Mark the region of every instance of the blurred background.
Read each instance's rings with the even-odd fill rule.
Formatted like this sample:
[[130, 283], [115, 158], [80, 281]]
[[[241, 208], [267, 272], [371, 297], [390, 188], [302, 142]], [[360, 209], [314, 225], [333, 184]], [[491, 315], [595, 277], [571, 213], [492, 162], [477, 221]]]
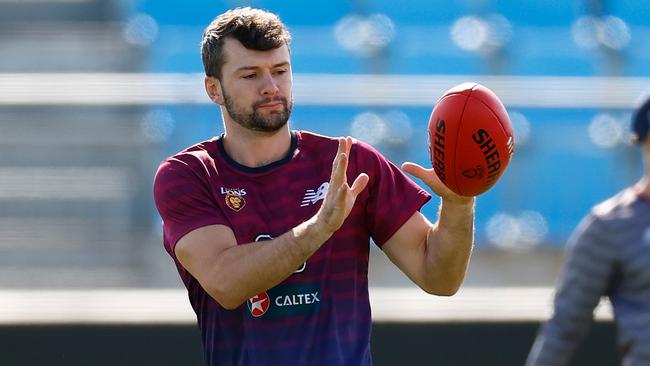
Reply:
[[[640, 153], [628, 143], [631, 107], [650, 90], [650, 9], [645, 1], [627, 0], [521, 1], [507, 0], [417, 1], [397, 6], [394, 1], [334, 0], [306, 4], [288, 1], [209, 1], [97, 0], [0, 0], [0, 280], [0, 288], [151, 287], [181, 287], [181, 283], [162, 245], [160, 220], [152, 202], [151, 183], [159, 161], [185, 147], [222, 133], [219, 109], [204, 96], [199, 48], [203, 28], [219, 13], [230, 7], [250, 5], [277, 12], [293, 33], [292, 56], [295, 76], [293, 127], [333, 135], [350, 135], [369, 142], [398, 164], [408, 159], [428, 166], [426, 128], [432, 107], [445, 90], [461, 82], [476, 81], [494, 90], [506, 105], [516, 132], [515, 158], [497, 186], [477, 199], [476, 245], [467, 285], [552, 285], [557, 276], [565, 240], [588, 208], [638, 179], [641, 173]], [[376, 286], [411, 286], [375, 249], [370, 278]], [[434, 219], [438, 202], [434, 200], [423, 210]]]
[[[89, 364], [87, 358], [106, 352], [105, 345], [140, 347], [138, 351], [104, 354], [106, 364], [151, 364], [136, 357], [157, 352], [160, 364], [193, 364], [176, 359], [185, 352], [161, 353], [161, 344], [183, 340], [199, 365], [200, 353], [195, 324], [174, 265], [162, 246], [161, 223], [152, 201], [152, 178], [161, 160], [190, 145], [223, 133], [219, 109], [204, 96], [199, 46], [203, 29], [216, 15], [231, 7], [250, 5], [278, 13], [293, 34], [294, 100], [293, 127], [331, 135], [351, 135], [374, 145], [398, 165], [407, 160], [429, 166], [426, 132], [429, 115], [438, 98], [450, 87], [466, 81], [478, 82], [497, 92], [507, 108], [516, 132], [516, 151], [512, 163], [496, 186], [476, 200], [476, 247], [465, 284], [457, 300], [411, 297], [412, 284], [373, 246], [370, 271], [374, 350], [378, 364], [395, 364], [405, 360], [391, 357], [395, 338], [425, 353], [432, 339], [446, 343], [440, 348], [459, 357], [481, 355], [481, 362], [453, 359], [450, 364], [521, 365], [540, 321], [548, 317], [551, 289], [560, 271], [566, 239], [590, 207], [636, 181], [641, 176], [641, 153], [629, 143], [630, 111], [650, 89], [650, 7], [645, 0], [473, 0], [441, 1], [335, 0], [312, 2], [269, 0], [252, 1], [82, 0], [0, 0], [0, 311], [3, 364], [26, 364], [24, 353], [34, 356], [32, 364]], [[598, 354], [608, 345], [614, 358], [611, 323], [596, 329], [602, 337], [589, 349], [593, 359], [582, 364], [612, 364]], [[180, 322], [184, 328], [150, 328], [131, 325]], [[431, 219], [436, 217], [438, 203], [434, 198], [423, 210]], [[512, 360], [506, 361], [498, 341], [507, 337]], [[406, 316], [411, 328], [390, 328], [399, 316]], [[507, 319], [506, 323], [484, 325], [488, 315]], [[62, 352], [59, 347], [79, 341], [87, 346]], [[463, 349], [470, 333], [475, 341], [474, 354]], [[101, 328], [104, 322], [130, 325], [122, 328]], [[41, 342], [41, 359], [32, 340], [37, 334]], [[413, 319], [433, 321], [418, 329]], [[71, 355], [85, 350], [74, 362]], [[42, 323], [62, 326], [38, 328]], [[79, 324], [95, 324], [80, 331]]]

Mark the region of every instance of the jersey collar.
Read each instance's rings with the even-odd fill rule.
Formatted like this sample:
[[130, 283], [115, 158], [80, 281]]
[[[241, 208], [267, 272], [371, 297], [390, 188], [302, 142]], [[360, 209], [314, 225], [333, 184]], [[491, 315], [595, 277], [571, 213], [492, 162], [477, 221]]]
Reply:
[[228, 155], [223, 144], [223, 134], [218, 137], [216, 141], [219, 153], [225, 162], [235, 169], [245, 173], [254, 174], [264, 173], [283, 165], [289, 162], [293, 157], [297, 148], [298, 135], [296, 131], [291, 131], [291, 143], [290, 148], [286, 155], [282, 159], [260, 167], [248, 167], [237, 162]]

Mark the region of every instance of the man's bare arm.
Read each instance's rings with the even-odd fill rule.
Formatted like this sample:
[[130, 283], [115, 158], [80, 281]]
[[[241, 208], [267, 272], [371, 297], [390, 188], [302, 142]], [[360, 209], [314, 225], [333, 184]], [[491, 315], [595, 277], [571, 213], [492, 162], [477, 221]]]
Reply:
[[182, 266], [198, 280], [206, 291], [225, 308], [232, 309], [238, 307], [249, 298], [276, 285], [289, 276], [340, 228], [351, 211], [358, 195], [366, 186], [369, 179], [367, 175], [362, 173], [355, 180], [351, 187], [347, 183], [346, 175], [350, 150], [352, 143], [351, 138], [342, 138], [333, 164], [328, 193], [316, 215], [273, 240], [255, 243], [237, 244], [234, 234], [230, 228], [222, 225], [211, 225], [194, 230], [180, 239], [175, 248], [175, 253]]
[[438, 178], [432, 169], [425, 169], [412, 163], [405, 163], [402, 169], [420, 178], [435, 192], [442, 197], [442, 201], [437, 222], [433, 224], [418, 211], [383, 245], [384, 252], [411, 280], [428, 293], [447, 296], [456, 293], [464, 279], [472, 249], [473, 239], [474, 198], [459, 196], [450, 191]]

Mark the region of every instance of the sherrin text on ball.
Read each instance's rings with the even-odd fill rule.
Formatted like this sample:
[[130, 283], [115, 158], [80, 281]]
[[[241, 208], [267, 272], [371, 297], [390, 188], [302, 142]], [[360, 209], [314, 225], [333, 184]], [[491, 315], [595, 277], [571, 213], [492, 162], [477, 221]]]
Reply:
[[495, 93], [486, 87], [476, 83], [463, 83], [448, 90], [439, 100], [435, 106], [430, 117], [428, 129], [430, 158], [435, 171], [444, 184], [454, 192], [464, 196], [475, 196], [483, 193], [490, 189], [502, 175], [510, 162], [514, 151], [514, 138], [512, 125], [504, 106]]

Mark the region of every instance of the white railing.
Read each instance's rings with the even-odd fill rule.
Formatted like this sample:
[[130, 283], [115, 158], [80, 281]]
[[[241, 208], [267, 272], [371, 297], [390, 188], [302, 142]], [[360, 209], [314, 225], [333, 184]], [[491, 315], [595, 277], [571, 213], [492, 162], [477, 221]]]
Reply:
[[[108, 289], [104, 290], [0, 290], [0, 325], [23, 324], [146, 323], [195, 323], [196, 318], [190, 307], [186, 291], [182, 289]], [[544, 287], [508, 287], [486, 288], [471, 287], [463, 288], [454, 297], [439, 297], [428, 295], [416, 288], [387, 288], [377, 287], [369, 289], [374, 322], [459, 322], [482, 321], [494, 322], [513, 321], [541, 321], [550, 317], [553, 289]], [[612, 319], [611, 308], [608, 302], [604, 301], [595, 310], [595, 318], [600, 321]]]
[[128, 173], [125, 168], [111, 167], [0, 167], [0, 200], [8, 199], [37, 200], [49, 199], [68, 200], [106, 200], [121, 199], [127, 196], [130, 186]]
[[[492, 89], [508, 107], [573, 108], [632, 108], [642, 96], [650, 94], [650, 77], [571, 77], [549, 76], [495, 76], [473, 75], [390, 75], [294, 74], [294, 96], [296, 104], [324, 106], [416, 106], [431, 107], [446, 90], [457, 84], [468, 81], [478, 82]], [[182, 74], [98, 73], [68, 73], [18, 74], [0, 73], [0, 105], [123, 105], [206, 104], [210, 103], [204, 92], [203, 75], [199, 73]]]

